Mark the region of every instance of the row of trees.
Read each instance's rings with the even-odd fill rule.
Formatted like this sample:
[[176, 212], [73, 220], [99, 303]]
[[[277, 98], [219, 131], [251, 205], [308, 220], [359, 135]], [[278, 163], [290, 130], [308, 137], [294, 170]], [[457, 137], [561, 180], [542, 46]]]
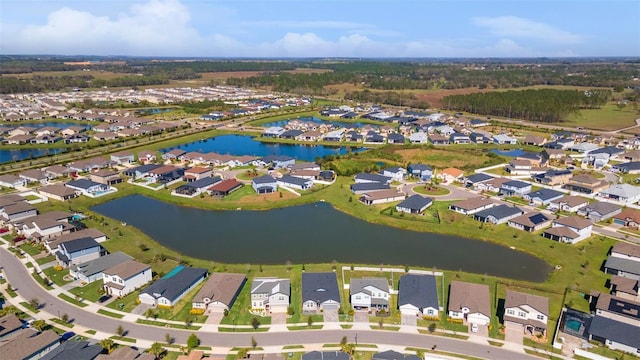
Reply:
[[362, 90], [362, 91], [345, 92], [344, 100], [354, 100], [358, 102], [381, 103], [397, 106], [404, 106], [421, 109], [426, 109], [430, 108], [430, 104], [425, 100], [420, 99], [413, 93], [408, 92], [386, 91], [385, 92], [379, 91]]
[[109, 79], [97, 79], [90, 75], [66, 76], [34, 76], [30, 78], [21, 78], [10, 76], [4, 76], [0, 77], [0, 93], [18, 93], [33, 92], [56, 91], [64, 89], [77, 88], [101, 87], [105, 86], [110, 87], [130, 87], [152, 85], [168, 84], [170, 79], [163, 76], [126, 76]]
[[480, 93], [461, 95], [452, 95], [442, 98], [442, 104], [445, 109], [457, 111], [464, 111], [477, 114], [519, 118], [526, 120], [544, 122], [560, 122], [568, 115], [581, 109], [588, 108], [598, 108], [606, 104], [611, 96], [611, 91], [605, 90], [592, 90], [588, 91], [568, 90], [541, 89], [539, 90], [530, 90]]

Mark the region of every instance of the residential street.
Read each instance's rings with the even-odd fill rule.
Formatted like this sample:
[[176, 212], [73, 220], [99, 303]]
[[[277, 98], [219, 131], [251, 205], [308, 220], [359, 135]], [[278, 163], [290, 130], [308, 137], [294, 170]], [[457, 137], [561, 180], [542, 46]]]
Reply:
[[[366, 344], [388, 345], [388, 347], [412, 347], [431, 348], [435, 345], [438, 350], [469, 355], [480, 358], [495, 359], [537, 359], [520, 351], [512, 352], [508, 344], [502, 347], [492, 346], [485, 342], [466, 341], [442, 336], [421, 335], [415, 331], [351, 330], [318, 330], [251, 333], [218, 333], [215, 326], [205, 325], [203, 329], [196, 331], [203, 345], [212, 346], [214, 351], [225, 352], [235, 346], [250, 346], [252, 336], [261, 347], [278, 347], [291, 344], [320, 345], [330, 343], [338, 343], [343, 336], [347, 336], [351, 341], [355, 341], [356, 334], [358, 343]], [[18, 258], [4, 248], [0, 248], [0, 263], [7, 279], [14, 287], [19, 296], [9, 301], [37, 298], [43, 305], [40, 314], [42, 318], [58, 317], [66, 312], [75, 325], [74, 331], [80, 333], [86, 329], [93, 329], [99, 332], [94, 336], [99, 339], [111, 336], [121, 324], [126, 331], [127, 336], [138, 340], [136, 345], [143, 348], [155, 341], [164, 342], [165, 334], [170, 333], [177, 343], [185, 343], [191, 331], [161, 328], [133, 323], [135, 318], [116, 319], [94, 313], [100, 307], [93, 303], [85, 308], [79, 308], [44, 290], [30, 275]]]

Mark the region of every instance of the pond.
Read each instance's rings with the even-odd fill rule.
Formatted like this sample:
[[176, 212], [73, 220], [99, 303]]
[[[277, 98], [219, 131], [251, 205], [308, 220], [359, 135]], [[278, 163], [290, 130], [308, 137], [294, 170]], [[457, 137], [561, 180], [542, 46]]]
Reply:
[[298, 263], [328, 263], [334, 260], [343, 263], [408, 266], [466, 271], [528, 281], [543, 282], [552, 269], [547, 263], [531, 255], [491, 243], [466, 238], [430, 233], [416, 232], [363, 221], [334, 209], [331, 204], [323, 202], [263, 211], [213, 211], [175, 205], [139, 195], [132, 195], [92, 207], [93, 211], [136, 227], [161, 244], [189, 256], [203, 259], [228, 263], [273, 264]]
[[299, 118], [282, 120], [265, 123], [259, 126], [265, 127], [269, 127], [276, 126], [283, 127], [287, 125], [290, 121], [295, 120], [310, 122], [319, 123], [317, 124], [322, 124], [322, 123], [340, 127], [349, 128], [359, 128], [365, 125], [360, 122], [344, 122], [327, 120], [323, 120], [319, 118], [313, 117], [301, 117]]
[[313, 161], [317, 158], [321, 158], [329, 155], [344, 154], [350, 151], [358, 151], [362, 148], [357, 148], [341, 146], [334, 147], [319, 145], [289, 144], [269, 143], [265, 143], [255, 140], [253, 137], [244, 135], [223, 135], [215, 137], [201, 140], [169, 148], [162, 149], [161, 152], [167, 152], [177, 148], [189, 152], [193, 151], [204, 153], [214, 152], [220, 154], [227, 154], [239, 156], [244, 155], [250, 155], [260, 157], [270, 155], [286, 155], [302, 161]]
[[29, 159], [33, 159], [54, 154], [60, 154], [67, 151], [63, 148], [52, 149], [44, 148], [26, 148], [24, 149], [15, 149], [11, 150], [5, 149], [0, 150], [0, 163], [6, 163], [14, 161], [19, 161]]
[[503, 150], [493, 149], [489, 151], [498, 155], [512, 157], [516, 157], [525, 154], [525, 151], [521, 149]]

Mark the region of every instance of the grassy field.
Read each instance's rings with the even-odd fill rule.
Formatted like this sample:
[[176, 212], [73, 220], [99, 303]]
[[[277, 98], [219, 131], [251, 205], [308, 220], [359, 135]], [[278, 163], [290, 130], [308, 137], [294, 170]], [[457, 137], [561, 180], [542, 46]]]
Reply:
[[601, 109], [594, 109], [580, 110], [579, 113], [571, 115], [563, 125], [581, 127], [600, 130], [615, 130], [631, 126], [636, 125], [635, 120], [640, 118], [639, 112], [629, 107], [620, 110], [615, 103], [609, 103]]

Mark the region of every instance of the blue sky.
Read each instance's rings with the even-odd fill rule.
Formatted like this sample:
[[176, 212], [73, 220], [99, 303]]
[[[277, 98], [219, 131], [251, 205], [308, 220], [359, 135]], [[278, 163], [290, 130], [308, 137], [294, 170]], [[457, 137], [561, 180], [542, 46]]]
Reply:
[[416, 0], [177, 0], [1, 0], [0, 5], [0, 54], [34, 54], [241, 57], [519, 57], [598, 56], [640, 56], [640, 0], [510, 0], [442, 0], [438, 1]]

